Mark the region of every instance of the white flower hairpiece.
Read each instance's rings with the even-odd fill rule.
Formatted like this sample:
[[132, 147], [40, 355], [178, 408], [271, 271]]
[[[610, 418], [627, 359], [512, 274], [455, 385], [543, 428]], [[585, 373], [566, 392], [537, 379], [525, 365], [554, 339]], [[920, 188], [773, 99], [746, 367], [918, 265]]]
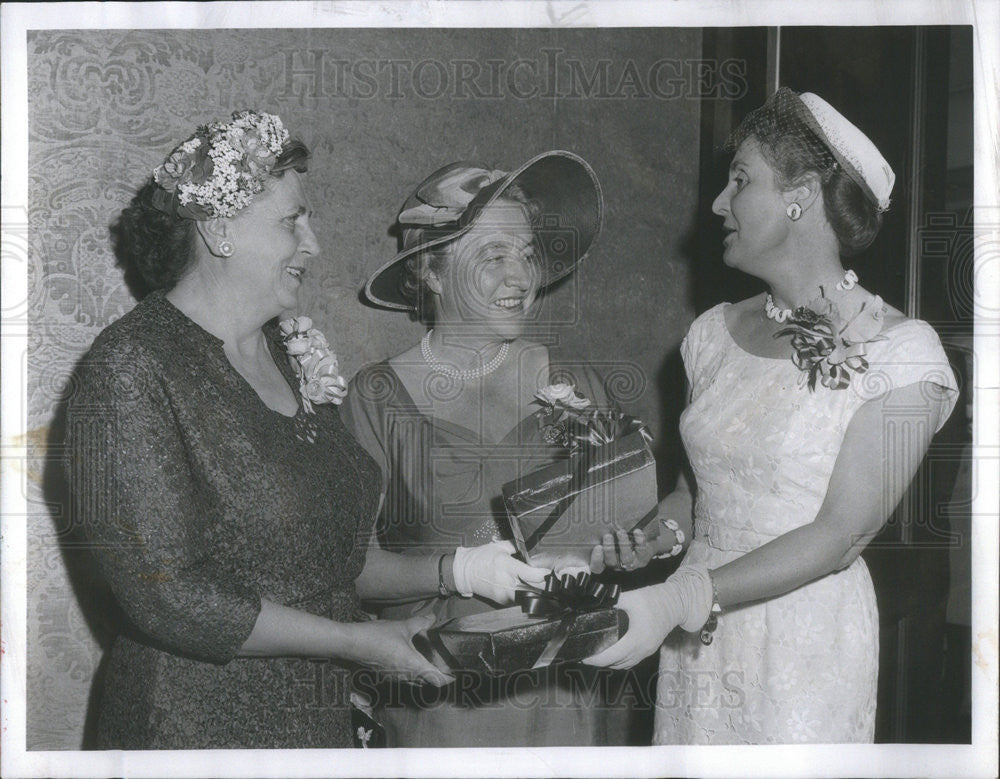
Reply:
[[214, 122], [198, 128], [194, 135], [174, 149], [164, 162], [153, 170], [153, 178], [160, 189], [154, 194], [153, 205], [160, 210], [183, 218], [201, 221], [217, 217], [231, 217], [250, 203], [254, 195], [262, 191], [266, 180], [289, 135], [278, 116], [249, 110], [234, 112], [230, 123]]

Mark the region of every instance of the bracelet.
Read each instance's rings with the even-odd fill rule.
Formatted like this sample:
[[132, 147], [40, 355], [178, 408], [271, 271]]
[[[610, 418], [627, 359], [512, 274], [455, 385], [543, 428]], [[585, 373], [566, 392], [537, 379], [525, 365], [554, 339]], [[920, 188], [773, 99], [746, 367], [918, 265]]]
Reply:
[[683, 550], [683, 544], [685, 540], [685, 535], [675, 520], [661, 517], [660, 521], [663, 526], [674, 533], [675, 538], [675, 542], [671, 549], [654, 556], [653, 559], [665, 559], [678, 556]]
[[446, 585], [444, 577], [443, 564], [448, 553], [440, 555], [438, 562], [438, 592], [440, 597], [449, 597], [454, 594]]
[[719, 602], [716, 584], [709, 571], [708, 575], [712, 588], [712, 604], [709, 617], [705, 624], [701, 629], [700, 634], [700, 639], [703, 644], [707, 646], [711, 644], [713, 640], [713, 634], [718, 625], [718, 614], [722, 613], [722, 608]]

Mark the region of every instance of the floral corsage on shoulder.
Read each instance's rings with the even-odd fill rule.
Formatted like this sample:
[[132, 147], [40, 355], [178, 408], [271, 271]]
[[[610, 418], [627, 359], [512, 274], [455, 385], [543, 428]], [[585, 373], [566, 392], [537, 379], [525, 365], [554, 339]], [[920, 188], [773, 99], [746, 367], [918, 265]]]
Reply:
[[866, 358], [865, 344], [884, 339], [880, 334], [883, 328], [886, 305], [880, 296], [876, 295], [849, 320], [844, 320], [836, 304], [826, 298], [821, 287], [821, 294], [807, 305], [795, 309], [788, 318], [786, 327], [775, 333], [774, 338], [790, 336], [793, 349], [792, 361], [803, 373], [801, 380], [814, 392], [818, 380], [826, 388], [837, 390], [849, 387], [852, 373], [864, 374], [870, 366]]
[[332, 352], [323, 333], [314, 327], [311, 318], [307, 316], [298, 316], [280, 322], [279, 327], [283, 343], [289, 357], [289, 361], [299, 380], [304, 409], [308, 413], [315, 413], [312, 404], [341, 403], [347, 393], [347, 382], [339, 373], [338, 357]]
[[550, 445], [560, 445], [574, 453], [582, 445], [598, 447], [606, 445], [621, 437], [639, 431], [648, 442], [653, 439], [643, 423], [615, 409], [599, 409], [587, 398], [578, 393], [573, 384], [555, 383], [544, 387], [536, 393], [534, 402], [541, 407], [535, 413], [543, 440]]

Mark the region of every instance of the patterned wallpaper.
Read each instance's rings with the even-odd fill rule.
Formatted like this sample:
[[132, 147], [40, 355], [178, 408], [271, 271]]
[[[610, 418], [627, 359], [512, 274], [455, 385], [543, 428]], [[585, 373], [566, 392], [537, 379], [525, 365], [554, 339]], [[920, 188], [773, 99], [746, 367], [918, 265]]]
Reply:
[[665, 404], [678, 402], [659, 377], [691, 319], [684, 237], [691, 231], [697, 194], [699, 103], [683, 90], [668, 92], [664, 85], [700, 54], [699, 30], [175, 30], [171, 31], [49, 31], [28, 33], [29, 111], [30, 339], [27, 359], [29, 438], [37, 464], [29, 473], [28, 674], [28, 749], [77, 749], [93, 727], [93, 696], [114, 613], [106, 591], [90, 568], [87, 550], [75, 545], [65, 483], [61, 479], [61, 411], [75, 364], [99, 331], [135, 305], [109, 250], [108, 227], [154, 165], [198, 124], [246, 106], [276, 112], [313, 151], [309, 181], [325, 263], [303, 296], [302, 307], [333, 340], [347, 375], [416, 341], [422, 328], [402, 315], [366, 308], [357, 297], [365, 276], [396, 250], [389, 228], [406, 193], [430, 171], [455, 159], [479, 159], [508, 169], [546, 148], [569, 148], [591, 161], [604, 185], [608, 212], [603, 236], [585, 267], [546, 301], [564, 324], [553, 335], [555, 349], [585, 355], [612, 372], [635, 409], [658, 429]]

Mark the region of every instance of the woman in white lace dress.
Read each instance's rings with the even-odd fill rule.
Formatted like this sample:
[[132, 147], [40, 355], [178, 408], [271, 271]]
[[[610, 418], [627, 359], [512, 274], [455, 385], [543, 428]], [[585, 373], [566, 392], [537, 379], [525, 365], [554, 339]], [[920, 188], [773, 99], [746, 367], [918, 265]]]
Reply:
[[[889, 518], [955, 401], [956, 383], [936, 333], [924, 322], [908, 318], [862, 287], [841, 261], [874, 241], [893, 186], [894, 174], [871, 140], [822, 99], [782, 88], [736, 130], [728, 182], [712, 206], [725, 223], [724, 262], [764, 280], [771, 291], [741, 302], [716, 306], [695, 320], [681, 347], [691, 392], [680, 430], [696, 480], [692, 542], [681, 567], [666, 582], [626, 593], [621, 601], [630, 618], [630, 631], [615, 645], [588, 662], [625, 668], [661, 648], [655, 743], [872, 742], [878, 665], [878, 619], [874, 590], [860, 552]], [[641, 543], [620, 553], [606, 551], [607, 562], [633, 568], [659, 549]], [[676, 492], [668, 508], [683, 533], [690, 514]]]

